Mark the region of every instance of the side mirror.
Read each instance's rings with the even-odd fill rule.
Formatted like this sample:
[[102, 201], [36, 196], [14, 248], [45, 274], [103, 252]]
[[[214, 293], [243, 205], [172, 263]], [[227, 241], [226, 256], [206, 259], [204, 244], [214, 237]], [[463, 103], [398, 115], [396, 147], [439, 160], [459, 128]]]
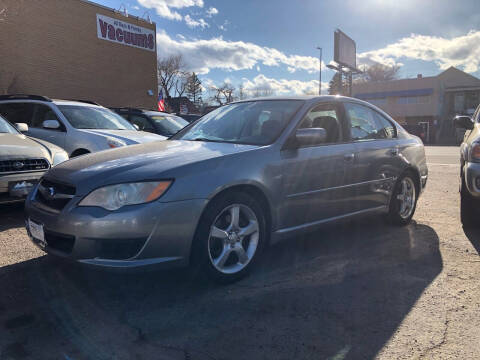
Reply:
[[454, 125], [457, 128], [461, 128], [469, 130], [473, 129], [474, 125], [474, 123], [470, 117], [461, 115], [463, 116], [457, 116], [453, 119]]
[[42, 124], [43, 128], [47, 129], [58, 130], [60, 127], [60, 123], [56, 120], [45, 120]]
[[137, 131], [140, 130], [139, 126], [136, 124], [132, 124]]
[[23, 132], [28, 132], [29, 128], [27, 124], [25, 123], [15, 123], [15, 125], [18, 131]]
[[303, 146], [315, 145], [325, 143], [327, 139], [327, 131], [323, 128], [305, 128], [301, 129], [297, 129], [295, 136], [298, 145]]

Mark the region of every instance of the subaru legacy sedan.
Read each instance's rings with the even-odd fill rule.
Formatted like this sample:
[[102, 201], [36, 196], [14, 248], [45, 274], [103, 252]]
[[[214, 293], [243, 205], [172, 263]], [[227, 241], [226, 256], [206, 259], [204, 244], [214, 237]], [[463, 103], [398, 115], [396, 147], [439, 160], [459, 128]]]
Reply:
[[427, 169], [423, 144], [419, 138], [409, 134], [383, 111], [363, 101], [339, 96], [267, 98], [235, 102], [218, 108], [165, 141], [131, 146], [84, 156], [59, 165], [48, 172], [28, 197], [26, 204], [27, 229], [32, 241], [48, 253], [96, 266], [114, 268], [133, 268], [155, 265], [165, 267], [191, 264], [202, 273], [223, 282], [239, 279], [261, 261], [261, 255], [267, 245], [286, 238], [294, 241], [297, 235], [314, 230], [325, 223], [363, 215], [383, 213], [392, 224], [403, 225], [408, 224], [414, 213], [418, 197], [426, 185]]

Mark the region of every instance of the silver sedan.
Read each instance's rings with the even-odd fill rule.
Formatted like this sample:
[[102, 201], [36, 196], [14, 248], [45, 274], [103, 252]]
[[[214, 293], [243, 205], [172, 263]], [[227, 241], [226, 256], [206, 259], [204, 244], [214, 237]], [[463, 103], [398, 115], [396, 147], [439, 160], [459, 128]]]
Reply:
[[390, 222], [397, 225], [406, 225], [413, 216], [418, 198], [427, 182], [427, 169], [423, 144], [419, 138], [409, 134], [388, 115], [369, 103], [346, 97], [323, 96], [292, 98], [267, 98], [237, 102], [218, 108], [184, 129], [167, 141], [137, 145], [105, 151], [71, 160], [50, 170], [30, 195], [26, 201], [27, 229], [33, 241], [48, 253], [72, 259], [87, 264], [111, 268], [135, 268], [150, 265], [167, 267], [194, 264], [196, 269], [220, 281], [233, 281], [245, 275], [260, 259], [268, 244], [314, 230], [326, 223], [353, 217], [383, 213]]

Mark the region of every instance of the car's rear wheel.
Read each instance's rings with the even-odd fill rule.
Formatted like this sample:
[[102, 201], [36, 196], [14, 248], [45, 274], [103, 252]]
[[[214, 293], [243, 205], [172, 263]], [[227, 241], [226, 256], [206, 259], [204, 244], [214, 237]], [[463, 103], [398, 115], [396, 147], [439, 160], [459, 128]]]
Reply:
[[390, 204], [388, 216], [390, 222], [396, 225], [405, 225], [410, 222], [414, 214], [416, 207], [418, 196], [418, 190], [415, 184], [414, 178], [411, 172], [407, 172], [398, 179], [395, 185]]
[[192, 261], [194, 268], [198, 267], [210, 278], [223, 283], [235, 281], [246, 275], [255, 264], [261, 253], [266, 241], [266, 224], [264, 212], [261, 206], [254, 198], [247, 194], [234, 192], [220, 196], [210, 204], [203, 215], [196, 233], [192, 250]]
[[463, 227], [467, 228], [478, 227], [477, 209], [476, 205], [479, 205], [480, 203], [473, 198], [466, 187], [466, 185], [463, 176], [462, 176], [460, 188], [460, 214], [461, 220]]

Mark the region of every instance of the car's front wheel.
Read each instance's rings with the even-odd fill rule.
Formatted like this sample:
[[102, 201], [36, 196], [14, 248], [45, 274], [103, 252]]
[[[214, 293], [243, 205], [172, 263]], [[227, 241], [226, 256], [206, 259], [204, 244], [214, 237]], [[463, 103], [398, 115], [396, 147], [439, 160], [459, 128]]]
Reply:
[[407, 172], [398, 179], [395, 185], [390, 204], [388, 216], [390, 222], [396, 225], [405, 225], [410, 222], [414, 214], [416, 207], [418, 196], [418, 190], [415, 184], [414, 178], [411, 172]]
[[259, 203], [249, 194], [233, 192], [221, 196], [213, 201], [208, 207], [202, 217], [194, 240], [192, 257], [193, 267], [199, 267], [211, 278], [220, 282], [231, 282], [237, 280], [246, 275], [255, 264], [261, 253], [266, 241], [266, 224], [264, 211]]

